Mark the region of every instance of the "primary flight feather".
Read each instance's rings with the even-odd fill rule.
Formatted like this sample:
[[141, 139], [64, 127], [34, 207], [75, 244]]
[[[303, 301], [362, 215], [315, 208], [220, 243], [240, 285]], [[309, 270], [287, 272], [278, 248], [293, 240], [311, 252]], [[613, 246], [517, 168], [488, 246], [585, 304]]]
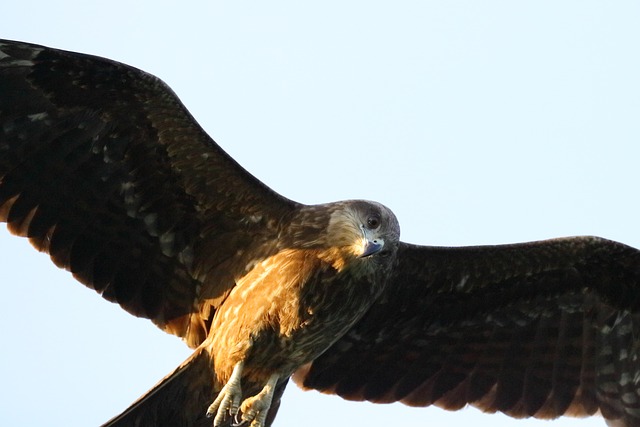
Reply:
[[392, 211], [377, 202], [355, 200], [307, 206], [282, 197], [244, 170], [204, 132], [164, 82], [139, 70], [111, 60], [14, 41], [0, 41], [0, 218], [14, 234], [25, 237], [83, 283], [134, 315], [148, 318], [160, 328], [183, 339], [195, 351], [189, 359], [125, 411], [105, 424], [109, 426], [226, 426], [241, 423], [255, 427], [267, 427], [273, 422], [285, 387], [292, 376], [298, 385], [351, 399], [457, 409], [469, 404], [489, 412], [500, 411], [515, 417], [554, 418], [563, 415], [585, 416], [600, 412], [612, 427], [640, 425], [640, 307], [640, 252], [622, 244], [595, 237], [578, 237], [512, 245], [451, 248], [410, 245], [399, 241], [399, 225]]

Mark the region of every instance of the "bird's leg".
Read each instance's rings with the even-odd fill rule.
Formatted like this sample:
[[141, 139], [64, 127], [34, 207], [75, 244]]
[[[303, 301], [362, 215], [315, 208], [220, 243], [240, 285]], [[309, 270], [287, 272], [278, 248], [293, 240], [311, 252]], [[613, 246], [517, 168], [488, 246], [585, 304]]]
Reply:
[[261, 391], [257, 394], [244, 400], [241, 405], [242, 421], [245, 422], [251, 422], [250, 427], [264, 427], [267, 415], [272, 402], [272, 400], [279, 377], [279, 374], [272, 374], [269, 379]]
[[238, 412], [242, 396], [241, 383], [241, 377], [244, 364], [241, 360], [234, 367], [231, 375], [228, 381], [221, 390], [215, 400], [209, 407], [206, 414], [209, 418], [215, 415], [213, 426], [218, 427], [226, 420], [228, 415], [235, 416]]

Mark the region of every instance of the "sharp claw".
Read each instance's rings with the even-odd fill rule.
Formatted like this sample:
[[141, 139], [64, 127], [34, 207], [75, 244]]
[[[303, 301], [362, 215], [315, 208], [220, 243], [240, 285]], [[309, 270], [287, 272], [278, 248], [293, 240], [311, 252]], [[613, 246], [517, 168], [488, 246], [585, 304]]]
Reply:
[[233, 415], [233, 421], [231, 424], [232, 427], [239, 427], [245, 424], [247, 422], [243, 420], [241, 416], [240, 417], [238, 416], [239, 414], [237, 413]]

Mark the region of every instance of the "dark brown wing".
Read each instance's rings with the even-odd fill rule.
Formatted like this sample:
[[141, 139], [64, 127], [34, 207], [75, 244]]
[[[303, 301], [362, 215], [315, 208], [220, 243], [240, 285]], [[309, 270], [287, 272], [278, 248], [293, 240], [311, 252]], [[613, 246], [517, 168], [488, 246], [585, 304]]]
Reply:
[[277, 233], [278, 222], [298, 205], [278, 195], [245, 171], [207, 136], [172, 92], [162, 81], [137, 69], [105, 59], [18, 42], [0, 41], [0, 221], [6, 221], [11, 232], [29, 238], [36, 248], [49, 253], [56, 264], [71, 271], [77, 279], [135, 315], [146, 317], [168, 332], [184, 337], [193, 347], [203, 339], [216, 306], [249, 263], [264, 256]]
[[380, 300], [355, 327], [308, 367], [294, 377], [299, 384], [350, 399], [383, 402], [399, 401], [416, 406], [436, 405], [449, 409], [458, 409], [469, 403], [488, 412], [501, 411], [515, 417], [553, 418], [564, 414], [588, 415], [600, 410], [607, 420], [620, 419], [621, 426], [640, 426], [640, 340], [640, 252], [624, 245], [596, 238], [570, 238], [515, 245], [457, 248], [425, 247], [401, 244], [395, 275]]

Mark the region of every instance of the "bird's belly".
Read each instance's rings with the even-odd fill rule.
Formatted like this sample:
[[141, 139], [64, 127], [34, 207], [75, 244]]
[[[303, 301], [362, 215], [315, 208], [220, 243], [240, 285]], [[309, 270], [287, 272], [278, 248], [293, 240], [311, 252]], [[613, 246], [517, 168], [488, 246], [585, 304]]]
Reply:
[[251, 343], [245, 354], [246, 365], [265, 372], [272, 372], [276, 371], [287, 376], [294, 372], [297, 368], [315, 359], [329, 347], [351, 327], [364, 313], [367, 307], [355, 307], [351, 310], [342, 312], [335, 312], [328, 307], [316, 306], [314, 312], [308, 315], [285, 319], [277, 328], [270, 322], [263, 324], [261, 330], [251, 336]]
[[373, 302], [378, 293], [367, 280], [346, 280], [338, 271], [311, 258], [297, 258], [290, 256], [285, 261], [262, 266], [240, 280], [225, 302], [216, 314], [209, 339], [216, 372], [221, 381], [226, 382], [235, 364], [243, 360], [245, 373], [253, 377], [268, 377], [275, 372], [287, 377], [301, 366], [315, 359], [340, 337], [363, 315]]

